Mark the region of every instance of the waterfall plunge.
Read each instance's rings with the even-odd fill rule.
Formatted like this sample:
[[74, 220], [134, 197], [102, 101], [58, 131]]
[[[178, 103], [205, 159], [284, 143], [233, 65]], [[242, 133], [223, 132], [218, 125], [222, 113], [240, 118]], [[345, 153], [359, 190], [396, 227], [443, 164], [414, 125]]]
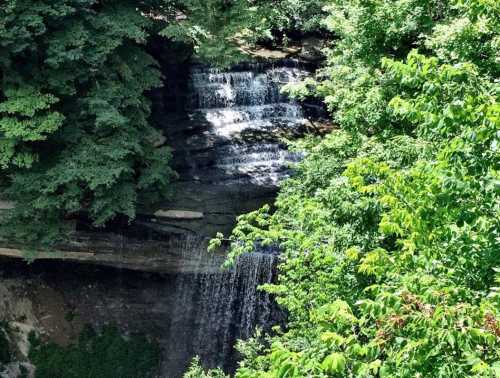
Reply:
[[[181, 354], [199, 355], [205, 367], [221, 367], [228, 371], [232, 370], [235, 366], [237, 358], [234, 348], [237, 339], [245, 339], [252, 336], [257, 326], [266, 329], [281, 320], [282, 315], [270, 296], [257, 288], [260, 284], [272, 282], [276, 272], [276, 254], [261, 252], [240, 256], [232, 269], [218, 273], [190, 275], [180, 275], [176, 277], [174, 307], [182, 310], [171, 320], [170, 327], [171, 335], [176, 335], [177, 342], [169, 346], [168, 357], [175, 356], [179, 351], [179, 347], [188, 340], [188, 344]], [[191, 329], [185, 329], [187, 323]]]

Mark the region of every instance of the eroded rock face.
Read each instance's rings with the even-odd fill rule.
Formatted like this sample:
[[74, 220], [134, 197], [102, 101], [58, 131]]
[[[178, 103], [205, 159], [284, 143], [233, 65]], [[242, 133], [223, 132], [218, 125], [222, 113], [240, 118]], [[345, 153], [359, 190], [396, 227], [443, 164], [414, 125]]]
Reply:
[[[170, 145], [174, 147], [174, 167], [180, 175], [180, 180], [174, 184], [174, 198], [161, 205], [160, 211], [167, 209], [181, 209], [188, 212], [203, 213], [204, 217], [161, 217], [153, 227], [157, 230], [172, 227], [182, 227], [208, 237], [213, 237], [216, 232], [230, 232], [237, 216], [243, 213], [254, 210], [274, 197], [279, 183], [288, 173], [290, 164], [300, 159], [300, 155], [287, 150], [284, 140], [298, 137], [306, 131], [308, 123], [300, 105], [291, 101], [279, 91], [284, 85], [299, 81], [307, 75], [307, 71], [291, 60], [273, 64], [243, 64], [227, 72], [201, 66], [194, 66], [185, 73], [186, 93], [184, 100], [184, 113], [164, 111], [163, 121], [159, 120]], [[169, 94], [159, 93], [157, 103]]]
[[233, 270], [215, 273], [177, 274], [162, 274], [137, 272], [55, 261], [50, 263], [39, 261], [29, 265], [19, 262], [0, 262], [0, 319], [18, 330], [12, 334], [21, 353], [16, 357], [25, 362], [28, 349], [27, 336], [30, 331], [36, 331], [42, 338], [64, 345], [73, 340], [81, 331], [85, 323], [100, 327], [111, 323], [117, 325], [125, 333], [141, 333], [158, 341], [162, 351], [161, 378], [181, 378], [194, 355], [199, 355], [206, 366], [220, 366], [230, 371], [234, 368], [237, 356], [233, 347], [236, 339], [250, 337], [256, 325], [266, 329], [280, 321], [282, 316], [267, 294], [257, 291], [258, 285], [272, 280], [275, 274], [275, 256], [268, 250], [254, 256], [243, 257]]
[[[170, 145], [174, 151], [174, 167], [179, 174], [179, 180], [173, 184], [174, 197], [151, 208], [143, 208], [132, 225], [99, 232], [78, 226], [69, 243], [59, 246], [62, 252], [38, 254], [40, 261], [30, 268], [16, 262], [11, 269], [2, 264], [4, 271], [2, 281], [11, 280], [20, 288], [16, 296], [13, 287], [8, 288], [10, 301], [40, 309], [33, 312], [31, 325], [52, 340], [65, 344], [67, 340], [59, 338], [64, 334], [73, 336], [82, 324], [89, 323], [98, 327], [107, 323], [116, 323], [124, 331], [144, 333], [158, 339], [163, 351], [162, 377], [180, 378], [190, 360], [198, 354], [206, 367], [221, 366], [229, 370], [234, 367], [236, 356], [233, 348], [236, 339], [249, 337], [257, 326], [268, 328], [279, 321], [281, 314], [269, 296], [257, 290], [258, 285], [273, 282], [277, 257], [273, 251], [259, 249], [257, 253], [242, 257], [232, 271], [221, 271], [225, 255], [224, 249], [214, 254], [207, 253], [208, 240], [218, 232], [229, 234], [238, 215], [258, 208], [274, 198], [280, 181], [289, 174], [289, 164], [299, 160], [300, 156], [287, 150], [282, 138], [294, 138], [303, 134], [308, 126], [303, 110], [280, 93], [281, 86], [301, 79], [307, 73], [292, 61], [277, 64], [242, 65], [227, 73], [197, 65], [188, 69], [176, 68], [164, 74], [167, 78], [166, 87], [152, 94], [155, 121], [161, 128], [166, 141], [161, 137], [154, 143]], [[22, 252], [14, 246], [4, 246], [0, 254], [13, 257], [22, 257]], [[75, 314], [77, 321], [69, 324], [63, 315], [69, 311]], [[46, 303], [40, 303], [40, 298], [47, 297]]]
[[81, 320], [69, 322], [65, 316], [69, 309], [62, 292], [56, 287], [51, 287], [37, 277], [23, 274], [19, 276], [16, 271], [20, 267], [19, 263], [10, 263], [0, 260], [0, 322], [6, 333], [12, 361], [2, 367], [0, 363], [0, 378], [15, 378], [23, 376], [35, 377], [35, 370], [28, 360], [28, 355], [30, 347], [29, 336], [32, 332], [61, 345], [67, 345], [76, 338], [83, 328], [83, 324]]
[[[298, 137], [304, 133], [308, 125], [302, 107], [286, 98], [280, 91], [283, 86], [304, 78], [308, 73], [292, 60], [274, 64], [243, 64], [227, 72], [201, 66], [194, 66], [184, 71], [178, 68], [164, 74], [167, 78], [165, 87], [151, 94], [155, 121], [162, 130], [165, 140], [161, 136], [157, 143], [170, 145], [174, 151], [173, 166], [179, 174], [179, 180], [172, 184], [174, 196], [170, 199], [153, 207], [140, 209], [140, 214], [132, 225], [98, 232], [77, 228], [69, 243], [57, 247], [63, 252], [55, 254], [39, 253], [38, 258], [69, 260], [147, 271], [166, 272], [205, 272], [219, 269], [221, 257], [206, 256], [207, 241], [219, 232], [226, 234], [231, 232], [237, 216], [256, 209], [274, 199], [279, 183], [289, 174], [289, 165], [301, 159], [301, 155], [287, 150], [284, 140]], [[22, 255], [19, 247], [4, 245], [0, 255], [18, 257]], [[172, 98], [171, 90], [177, 91]]]

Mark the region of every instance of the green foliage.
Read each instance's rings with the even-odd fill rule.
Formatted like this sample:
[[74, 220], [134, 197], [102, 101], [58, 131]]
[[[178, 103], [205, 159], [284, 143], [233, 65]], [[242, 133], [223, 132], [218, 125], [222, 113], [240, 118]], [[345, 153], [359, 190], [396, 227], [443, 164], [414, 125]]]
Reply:
[[241, 39], [241, 28], [245, 18], [238, 4], [231, 4], [223, 0], [188, 0], [179, 5], [181, 10], [176, 16], [176, 22], [171, 23], [162, 30], [160, 34], [171, 39], [185, 43], [192, 46], [196, 55], [206, 62], [219, 66], [229, 66], [242, 60], [244, 55], [239, 51], [236, 41], [239, 35]]
[[[500, 351], [498, 303], [487, 299], [492, 283], [492, 269], [498, 262], [498, 200], [491, 199], [491, 183], [484, 183], [485, 188], [469, 194], [470, 187], [462, 187], [453, 171], [417, 163], [415, 167], [402, 168], [377, 154], [377, 148], [358, 152], [359, 157], [346, 161], [347, 168], [340, 178], [333, 177], [325, 188], [316, 181], [317, 192], [311, 196], [304, 184], [310, 171], [306, 168], [311, 162], [325, 157], [324, 149], [316, 148], [299, 168], [298, 176], [286, 185], [285, 194], [280, 195], [277, 212], [263, 217], [268, 219], [256, 225], [251, 218], [244, 218], [245, 231], [249, 229], [246, 220], [256, 227], [247, 242], [280, 236], [275, 240], [284, 250], [279, 284], [266, 287], [290, 313], [288, 330], [264, 353], [245, 361], [245, 367], [239, 370], [237, 377], [332, 376], [346, 369], [342, 376], [370, 376], [405, 377], [420, 374], [424, 376], [451, 377], [485, 376], [492, 373]], [[321, 144], [346, 136], [333, 134]], [[469, 217], [464, 221], [457, 214]], [[388, 156], [396, 152], [385, 150]], [[297, 195], [290, 199], [289, 191]], [[398, 153], [405, 149], [399, 144]], [[260, 228], [263, 222], [268, 226], [264, 229]]]
[[170, 157], [169, 149], [153, 147], [158, 132], [149, 125], [150, 104], [144, 92], [160, 85], [160, 74], [154, 59], [146, 53], [144, 47], [149, 31], [155, 27], [155, 22], [142, 14], [158, 6], [156, 2], [143, 2], [139, 5], [132, 1], [64, 0], [56, 5], [49, 1], [20, 2], [12, 0], [5, 3], [0, 10], [0, 71], [1, 75], [0, 106], [0, 165], [2, 169], [2, 197], [15, 202], [17, 206], [2, 225], [3, 235], [27, 242], [51, 242], [65, 233], [63, 220], [85, 212], [98, 227], [119, 215], [133, 220], [137, 204], [144, 201], [152, 201], [168, 194], [168, 184], [174, 174], [167, 166]]
[[0, 324], [0, 368], [2, 368], [2, 364], [6, 364], [10, 362], [12, 357], [11, 354], [10, 345], [7, 332], [8, 329], [5, 324], [1, 323]]
[[[288, 92], [296, 97], [317, 96], [323, 99], [339, 126], [347, 130], [355, 130], [367, 134], [387, 135], [396, 132], [412, 133], [411, 125], [393, 118], [387, 105], [390, 100], [402, 93], [400, 88], [388, 77], [384, 65], [384, 58], [402, 60], [412, 49], [419, 48], [424, 52], [429, 51], [437, 56], [438, 61], [452, 65], [472, 63], [481, 74], [487, 74], [490, 79], [498, 75], [498, 35], [500, 12], [497, 2], [493, 1], [402, 0], [398, 1], [379, 1], [357, 2], [332, 1], [326, 8], [330, 14], [323, 20], [324, 26], [340, 38], [331, 43], [331, 47], [326, 50], [327, 63], [317, 74], [315, 79], [309, 79], [304, 83], [287, 88]], [[408, 75], [414, 83], [417, 79]]]
[[318, 32], [321, 27], [321, 23], [324, 14], [323, 7], [330, 2], [323, 0], [287, 0], [275, 1], [258, 0], [252, 1], [250, 5], [247, 1], [239, 1], [238, 4], [241, 11], [245, 12], [246, 28], [247, 33], [258, 39], [267, 39], [272, 40], [277, 37], [286, 38], [286, 34], [293, 32]]
[[88, 327], [84, 330], [76, 343], [67, 347], [63, 347], [50, 343], [43, 343], [35, 337], [31, 336], [31, 348], [29, 354], [30, 361], [36, 366], [36, 378], [113, 378], [117, 377], [130, 378], [140, 378], [155, 377], [157, 373], [159, 357], [159, 350], [157, 345], [141, 336], [123, 337], [115, 327], [108, 326], [97, 332]]
[[493, 78], [497, 77], [500, 73], [499, 57], [500, 45], [500, 38], [498, 34], [500, 27], [500, 4], [494, 0], [467, 0], [453, 2], [453, 11], [456, 16], [445, 20], [435, 26], [432, 34], [425, 39], [425, 46], [433, 51], [440, 60], [452, 63], [471, 62], [483, 72]]
[[328, 64], [317, 74], [317, 80], [309, 82], [308, 91], [296, 93], [293, 87], [289, 89], [292, 94], [313, 95], [323, 98], [337, 123], [345, 129], [361, 131], [370, 134], [392, 131], [392, 127], [399, 128], [406, 126], [393, 123], [387, 108], [387, 102], [398, 92], [385, 79], [384, 72], [381, 68], [381, 57], [404, 57], [413, 48], [421, 45], [422, 34], [432, 31], [433, 20], [444, 17], [446, 1], [436, 0], [403, 0], [399, 1], [375, 1], [359, 2], [331, 1], [327, 8], [329, 15], [322, 21], [326, 28], [339, 37], [326, 52]]
[[31, 167], [34, 161], [34, 156], [25, 152], [16, 151], [16, 146], [21, 142], [31, 142], [45, 140], [48, 134], [55, 132], [62, 125], [64, 118], [60, 113], [56, 112], [43, 113], [59, 100], [51, 95], [45, 95], [34, 89], [27, 86], [14, 89], [5, 88], [5, 94], [6, 100], [0, 104], [0, 113], [6, 114], [0, 120], [0, 131], [3, 136], [0, 149], [2, 152], [1, 159], [3, 168], [7, 168], [11, 164], [21, 167]]
[[226, 378], [228, 377], [222, 370], [218, 369], [214, 370], [206, 371], [201, 367], [199, 358], [195, 358], [192, 363], [188, 371], [184, 374], [184, 378]]
[[228, 1], [224, 0], [185, 0], [180, 3], [180, 12], [171, 17], [177, 19], [160, 32], [161, 35], [192, 45], [198, 57], [205, 61], [218, 66], [226, 67], [248, 58], [243, 48], [254, 46], [257, 42], [274, 43], [278, 39], [281, 44], [287, 44], [290, 33], [297, 33], [318, 32], [324, 12], [322, 7], [329, 2], [325, 0], [285, 0], [277, 1], [259, 0], [255, 1], [241, 0]]
[[[297, 145], [307, 156], [296, 168], [295, 175], [284, 183], [272, 212], [270, 205], [240, 217], [231, 237], [230, 262], [240, 253], [252, 251], [258, 244], [279, 246], [282, 251], [278, 283], [264, 286], [289, 313], [287, 328], [256, 348], [253, 339], [249, 348], [257, 352], [244, 354], [236, 378], [317, 377], [497, 377], [500, 372], [500, 309], [498, 293], [498, 269], [500, 258], [499, 136], [498, 71], [498, 4], [487, 1], [406, 1], [331, 2], [325, 24], [339, 37], [328, 50], [326, 66], [313, 78], [286, 90], [298, 97], [316, 96], [323, 98], [341, 129], [323, 138], [308, 138]], [[211, 244], [216, 248], [223, 236]]]

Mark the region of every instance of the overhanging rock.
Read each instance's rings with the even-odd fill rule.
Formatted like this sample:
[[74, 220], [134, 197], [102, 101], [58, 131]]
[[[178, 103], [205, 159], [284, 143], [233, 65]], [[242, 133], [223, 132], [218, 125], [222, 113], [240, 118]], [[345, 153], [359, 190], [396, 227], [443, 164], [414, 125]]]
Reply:
[[71, 241], [63, 245], [59, 245], [51, 251], [35, 251], [25, 250], [21, 247], [11, 245], [0, 248], [0, 256], [11, 258], [24, 258], [42, 260], [54, 260], [75, 261], [85, 263], [102, 265], [125, 269], [163, 273], [214, 273], [221, 272], [226, 253], [222, 251], [212, 253], [207, 251], [208, 239], [184, 234], [172, 235], [162, 240], [144, 240], [113, 233], [84, 233], [80, 232], [75, 234]]
[[204, 214], [201, 212], [192, 211], [184, 210], [159, 210], [154, 213], [156, 217], [169, 219], [180, 220], [199, 220], [204, 218]]

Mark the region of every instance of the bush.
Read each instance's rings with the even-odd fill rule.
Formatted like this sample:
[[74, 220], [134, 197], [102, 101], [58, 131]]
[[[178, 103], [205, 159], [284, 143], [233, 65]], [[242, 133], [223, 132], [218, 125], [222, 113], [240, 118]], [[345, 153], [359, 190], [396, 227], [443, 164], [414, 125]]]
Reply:
[[229, 378], [222, 370], [218, 369], [209, 371], [205, 371], [201, 366], [199, 358], [195, 358], [192, 363], [187, 373], [185, 373], [184, 378]]
[[30, 338], [31, 346], [29, 357], [36, 368], [36, 378], [142, 378], [155, 377], [158, 369], [159, 357], [159, 349], [157, 345], [144, 337], [135, 335], [128, 337], [123, 336], [116, 327], [108, 326], [97, 332], [88, 326], [81, 334], [77, 342], [67, 347], [62, 347], [53, 343], [43, 343], [32, 334]]

